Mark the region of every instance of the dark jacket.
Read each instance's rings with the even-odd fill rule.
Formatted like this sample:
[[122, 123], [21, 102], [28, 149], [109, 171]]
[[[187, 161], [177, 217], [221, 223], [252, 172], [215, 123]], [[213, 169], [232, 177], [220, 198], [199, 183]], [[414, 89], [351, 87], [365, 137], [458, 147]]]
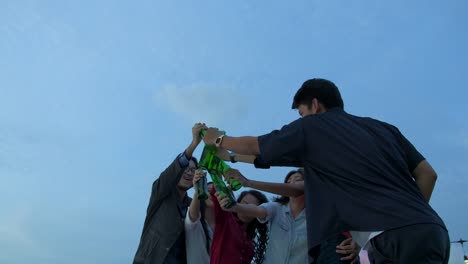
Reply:
[[[149, 264], [163, 264], [169, 251], [176, 241], [184, 231], [184, 223], [185, 215], [182, 214], [179, 208], [180, 199], [177, 185], [185, 169], [179, 163], [177, 157], [152, 185], [152, 191], [143, 228], [141, 239], [134, 260], [134, 264], [140, 263]], [[186, 196], [184, 204], [185, 210], [190, 203], [191, 199]]]

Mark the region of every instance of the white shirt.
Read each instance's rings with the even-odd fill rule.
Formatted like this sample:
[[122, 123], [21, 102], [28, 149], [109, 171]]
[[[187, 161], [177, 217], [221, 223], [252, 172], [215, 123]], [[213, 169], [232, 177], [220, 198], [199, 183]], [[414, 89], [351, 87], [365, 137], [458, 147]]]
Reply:
[[[186, 253], [187, 257], [187, 264], [210, 264], [210, 257], [207, 251], [206, 246], [206, 239], [200, 219], [200, 218], [194, 222], [190, 219], [189, 212], [187, 212], [184, 224], [185, 228]], [[213, 231], [209, 225], [206, 221], [207, 232], [210, 240], [210, 248], [213, 235]]]
[[368, 242], [373, 238], [384, 232], [382, 231], [369, 232], [363, 231], [350, 231], [351, 235], [353, 239], [361, 248], [366, 250], [369, 248], [369, 244]]

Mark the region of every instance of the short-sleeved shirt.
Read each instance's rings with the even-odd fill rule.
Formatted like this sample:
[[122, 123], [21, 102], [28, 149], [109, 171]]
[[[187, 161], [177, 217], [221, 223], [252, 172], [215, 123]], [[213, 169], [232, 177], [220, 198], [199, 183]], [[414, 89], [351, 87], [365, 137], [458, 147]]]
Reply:
[[309, 250], [330, 237], [348, 230], [363, 231], [382, 231], [413, 224], [432, 223], [446, 228], [442, 220], [426, 201], [412, 177], [411, 173], [424, 158], [400, 132], [397, 128], [389, 124], [371, 118], [352, 116], [341, 109], [333, 108], [324, 113], [310, 115], [292, 122], [281, 129], [259, 137], [260, 157], [263, 163], [273, 166], [286, 166], [305, 167], [305, 189], [307, 212], [306, 210]]
[[205, 220], [207, 230], [207, 234], [209, 237], [210, 244], [207, 250], [206, 246], [207, 240], [200, 218], [199, 218], [194, 221], [190, 219], [189, 213], [187, 213], [184, 224], [185, 230], [185, 239], [187, 254], [187, 264], [210, 264], [209, 248], [210, 248], [213, 235], [213, 230]]
[[259, 205], [267, 209], [267, 217], [264, 219], [258, 219], [261, 223], [269, 222], [269, 240], [265, 255], [264, 264], [289, 264], [304, 264], [308, 263], [307, 244], [307, 236], [305, 210], [303, 210], [294, 218], [290, 210], [289, 204], [285, 205], [275, 202], [270, 202]]

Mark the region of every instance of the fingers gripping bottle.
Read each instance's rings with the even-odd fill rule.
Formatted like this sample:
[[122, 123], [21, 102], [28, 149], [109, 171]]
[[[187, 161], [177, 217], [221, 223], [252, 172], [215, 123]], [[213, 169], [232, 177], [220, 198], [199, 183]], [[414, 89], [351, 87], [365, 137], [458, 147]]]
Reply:
[[[226, 164], [226, 162], [216, 156], [216, 146], [211, 146], [205, 145], [202, 155], [200, 159], [200, 168], [203, 168], [202, 165], [208, 166], [210, 167], [205, 169], [212, 175], [213, 174], [210, 170], [216, 171], [217, 176], [220, 174], [225, 175], [226, 171], [230, 169], [230, 166]], [[231, 189], [235, 191], [239, 190], [242, 186], [239, 181], [233, 179], [229, 179], [229, 183], [231, 187]], [[203, 137], [205, 134], [206, 130], [202, 130], [200, 134]], [[226, 132], [220, 131], [224, 134]]]
[[203, 171], [203, 175], [204, 174], [196, 184], [197, 194], [198, 201], [199, 200], [206, 200], [209, 196], [207, 182], [206, 175], [206, 171]]
[[215, 189], [220, 194], [226, 195], [228, 197], [229, 201], [226, 207], [231, 208], [236, 202], [233, 194], [231, 190], [226, 185], [220, 176], [223, 172], [218, 171], [219, 167], [216, 162], [217, 157], [215, 155], [216, 151], [216, 147], [205, 145], [200, 159], [199, 166], [202, 169], [207, 171], [210, 175], [214, 185]]

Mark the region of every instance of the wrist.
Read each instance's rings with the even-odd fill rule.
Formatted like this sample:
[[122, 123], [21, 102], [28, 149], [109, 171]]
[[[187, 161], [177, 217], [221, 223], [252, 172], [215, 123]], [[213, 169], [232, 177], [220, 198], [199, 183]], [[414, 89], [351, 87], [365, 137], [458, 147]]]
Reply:
[[252, 182], [248, 179], [245, 179], [244, 183], [242, 185], [245, 187], [252, 188], [251, 183]]
[[236, 163], [237, 161], [236, 157], [238, 156], [233, 152], [230, 152], [229, 157], [231, 163]]
[[191, 147], [197, 147], [198, 145], [201, 141], [202, 140], [193, 139], [191, 143], [190, 144]]
[[219, 148], [220, 147], [221, 147], [223, 140], [225, 136], [226, 135], [222, 134], [216, 138], [214, 144], [215, 146]]

